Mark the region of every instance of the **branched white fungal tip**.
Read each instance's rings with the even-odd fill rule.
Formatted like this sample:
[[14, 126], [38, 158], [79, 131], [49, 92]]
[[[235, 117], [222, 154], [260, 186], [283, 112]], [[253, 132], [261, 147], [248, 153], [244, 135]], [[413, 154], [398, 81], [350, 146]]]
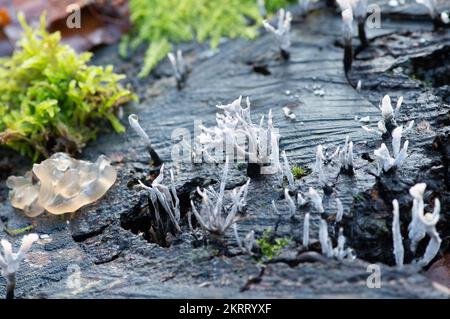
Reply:
[[423, 256], [419, 261], [420, 266], [425, 266], [429, 264], [434, 258], [438, 254], [440, 247], [442, 241], [436, 229], [436, 224], [438, 223], [440, 216], [440, 211], [441, 207], [439, 199], [436, 198], [433, 213], [428, 213], [424, 214], [423, 210], [418, 212], [418, 216], [420, 221], [421, 222], [426, 233], [430, 238], [430, 240]]
[[409, 141], [405, 141], [402, 148], [400, 150], [401, 143], [401, 139], [403, 131], [403, 127], [399, 126], [393, 130], [392, 135], [392, 140], [393, 158], [390, 154], [389, 151], [384, 143], [382, 144], [380, 148], [374, 151], [374, 154], [378, 161], [379, 173], [382, 170], [386, 172], [394, 168], [399, 168], [404, 162], [408, 156], [407, 151], [408, 151]]
[[243, 240], [239, 237], [238, 231], [236, 222], [233, 225], [234, 235], [238, 245], [242, 252], [249, 255], [253, 255], [252, 250], [256, 242], [255, 237], [254, 231], [253, 230], [251, 231], [246, 234]]
[[[381, 135], [385, 134], [389, 130], [398, 126], [397, 123], [397, 119], [404, 99], [402, 95], [398, 98], [395, 110], [392, 106], [391, 99], [389, 95], [385, 95], [382, 100], [380, 107], [379, 107], [381, 112], [382, 118], [377, 125], [377, 129], [373, 129], [366, 126], [361, 126], [365, 131], [372, 134]], [[412, 129], [414, 122], [413, 120], [408, 123], [403, 131], [405, 133]]]
[[290, 33], [292, 16], [290, 12], [283, 9], [280, 9], [278, 13], [278, 21], [277, 28], [275, 28], [265, 20], [263, 22], [265, 29], [270, 32], [274, 35], [278, 43], [280, 50], [287, 52], [289, 51], [291, 44], [290, 37]]
[[385, 95], [382, 100], [381, 111], [381, 113], [385, 123], [391, 120], [394, 116], [394, 111], [391, 103], [391, 99], [389, 95]]
[[3, 252], [0, 252], [0, 263], [1, 275], [6, 279], [7, 283], [7, 294], [8, 298], [14, 296], [15, 281], [15, 277], [18, 270], [22, 261], [26, 256], [26, 255], [31, 248], [34, 242], [36, 242], [40, 237], [36, 234], [28, 234], [23, 237], [21, 245], [17, 253], [14, 253], [12, 247], [11, 243], [5, 239], [1, 239], [0, 243], [3, 248]]
[[[223, 110], [223, 113], [216, 113], [216, 118], [217, 126], [211, 128], [200, 126], [201, 134], [196, 137], [195, 146], [195, 155], [199, 157], [206, 156], [207, 159], [216, 162], [215, 158], [211, 154], [219, 149], [224, 151], [224, 141], [225, 143], [225, 150], [229, 151], [229, 146], [233, 147], [240, 158], [248, 158], [249, 163], [254, 163], [261, 166], [261, 173], [268, 174], [274, 174], [280, 171], [279, 154], [279, 135], [277, 131], [273, 126], [272, 112], [269, 111], [267, 123], [267, 127], [263, 127], [264, 121], [263, 116], [259, 124], [253, 124], [250, 115], [250, 102], [248, 98], [246, 108], [241, 107], [242, 97], [240, 97], [227, 105], [217, 105], [217, 108]], [[271, 163], [273, 165], [266, 167], [262, 165]], [[221, 152], [218, 156], [224, 155]]]
[[187, 70], [183, 55], [181, 50], [177, 50], [176, 55], [175, 54], [171, 52], [167, 54], [168, 57], [173, 69], [174, 75], [178, 83], [180, 83], [184, 80], [186, 76]]
[[237, 214], [240, 208], [245, 205], [246, 195], [247, 195], [250, 179], [248, 179], [246, 183], [237, 190], [233, 191], [231, 198], [231, 205], [226, 206], [224, 202], [224, 195], [229, 166], [227, 157], [224, 167], [222, 178], [218, 192], [211, 187], [202, 191], [198, 187], [197, 192], [202, 198], [202, 206], [199, 213], [191, 200], [192, 210], [203, 231], [208, 233], [213, 236], [223, 238], [227, 229], [237, 222], [238, 220]]
[[174, 183], [174, 178], [172, 170], [170, 171], [171, 183], [170, 188], [163, 184], [164, 174], [164, 164], [162, 164], [160, 170], [159, 174], [153, 181], [151, 187], [149, 187], [142, 183], [140, 180], [138, 181], [141, 187], [147, 190], [150, 199], [154, 208], [157, 221], [158, 225], [164, 225], [160, 217], [160, 207], [168, 215], [170, 220], [178, 233], [182, 231], [179, 225], [180, 219], [180, 212], [179, 199], [177, 195]]

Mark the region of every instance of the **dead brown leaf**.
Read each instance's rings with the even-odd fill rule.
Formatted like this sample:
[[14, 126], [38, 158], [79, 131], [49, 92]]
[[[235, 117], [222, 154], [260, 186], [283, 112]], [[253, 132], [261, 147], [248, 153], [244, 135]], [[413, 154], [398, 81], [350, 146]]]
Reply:
[[450, 254], [448, 253], [434, 263], [430, 267], [425, 274], [429, 279], [440, 284], [445, 286], [450, 289]]
[[[0, 55], [12, 54], [12, 45], [20, 38], [21, 28], [17, 18], [17, 12], [23, 12], [29, 24], [37, 24], [42, 13], [46, 11], [47, 17], [47, 29], [52, 32], [56, 31], [60, 31], [62, 36], [62, 42], [70, 45], [78, 52], [85, 51], [101, 45], [114, 43], [118, 41], [123, 33], [128, 31], [130, 26], [128, 18], [128, 0], [10, 0], [0, 0], [0, 22], [2, 21], [1, 10], [8, 14], [11, 21], [8, 25], [1, 29], [0, 38]], [[67, 22], [68, 18], [72, 13], [69, 6], [74, 4], [78, 5], [80, 9], [80, 27], [69, 28]]]

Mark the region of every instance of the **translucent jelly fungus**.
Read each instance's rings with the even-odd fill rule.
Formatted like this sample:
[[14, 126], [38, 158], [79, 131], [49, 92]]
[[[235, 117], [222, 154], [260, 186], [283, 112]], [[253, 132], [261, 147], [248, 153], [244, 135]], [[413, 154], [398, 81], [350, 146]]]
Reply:
[[74, 159], [64, 153], [56, 153], [48, 159], [40, 163], [33, 166], [32, 172], [28, 172], [24, 177], [10, 176], [7, 181], [7, 186], [11, 189], [10, 194], [11, 203], [13, 207], [23, 210], [26, 215], [30, 217], [34, 217], [39, 215], [45, 211], [56, 215], [73, 212], [84, 206], [94, 202], [102, 197], [114, 183], [117, 177], [117, 171], [110, 165], [110, 161], [103, 155], [99, 156], [95, 163]]

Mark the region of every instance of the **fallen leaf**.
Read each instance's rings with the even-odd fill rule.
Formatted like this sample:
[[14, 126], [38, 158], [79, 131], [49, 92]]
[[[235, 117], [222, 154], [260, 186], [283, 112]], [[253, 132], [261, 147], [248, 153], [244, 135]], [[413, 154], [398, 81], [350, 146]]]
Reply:
[[426, 277], [433, 281], [445, 286], [450, 289], [450, 254], [446, 253], [448, 254], [445, 255], [434, 263], [431, 266], [425, 273]]
[[8, 26], [11, 22], [11, 19], [7, 9], [5, 8], [0, 7], [0, 56], [8, 55], [12, 53], [13, 47], [4, 31], [4, 28]]
[[[39, 23], [39, 19], [42, 13], [46, 11], [47, 17], [47, 29], [52, 32], [61, 31], [62, 42], [70, 45], [78, 52], [85, 51], [104, 44], [111, 44], [117, 42], [123, 33], [128, 31], [130, 27], [128, 16], [128, 1], [124, 0], [6, 0], [0, 0], [0, 27], [3, 21], [9, 21], [8, 25], [2, 28], [0, 34], [0, 56], [11, 54], [14, 43], [20, 38], [21, 28], [17, 18], [17, 12], [23, 12], [29, 24], [32, 25]], [[79, 8], [80, 25], [70, 27], [67, 22], [73, 20], [75, 5]]]

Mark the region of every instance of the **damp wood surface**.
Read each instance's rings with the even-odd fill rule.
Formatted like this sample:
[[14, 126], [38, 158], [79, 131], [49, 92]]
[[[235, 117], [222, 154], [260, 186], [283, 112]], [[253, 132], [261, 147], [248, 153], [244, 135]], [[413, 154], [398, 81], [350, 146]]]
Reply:
[[[270, 34], [263, 33], [254, 41], [236, 40], [223, 42], [216, 51], [210, 51], [204, 46], [189, 43], [182, 46], [192, 69], [185, 88], [177, 91], [168, 61], [162, 62], [148, 79], [136, 80], [143, 54], [121, 60], [114, 45], [95, 51], [95, 64], [114, 64], [116, 71], [126, 73], [131, 84], [140, 97], [140, 102], [125, 108], [125, 114], [136, 113], [167, 168], [174, 169], [177, 190], [181, 203], [183, 234], [171, 239], [171, 244], [165, 247], [145, 239], [148, 198], [136, 181], [151, 176], [150, 159], [141, 140], [130, 129], [124, 134], [104, 133], [84, 150], [82, 159], [94, 160], [101, 154], [108, 156], [118, 170], [118, 181], [100, 201], [63, 217], [45, 214], [33, 220], [10, 206], [5, 180], [11, 174], [22, 174], [31, 167], [31, 163], [9, 151], [2, 150], [0, 182], [0, 238], [9, 237], [6, 230], [33, 226], [33, 231], [50, 236], [35, 245], [18, 273], [16, 295], [20, 298], [339, 298], [449, 298], [444, 279], [435, 283], [427, 273], [410, 264], [400, 270], [393, 267], [392, 240], [390, 232], [392, 220], [392, 198], [400, 201], [402, 226], [408, 225], [412, 200], [407, 190], [417, 182], [428, 182], [430, 190], [441, 199], [443, 209], [438, 229], [443, 239], [441, 253], [448, 256], [450, 197], [442, 172], [433, 168], [440, 165], [441, 155], [431, 148], [437, 134], [447, 132], [450, 90], [447, 84], [429, 82], [437, 75], [430, 73], [417, 76], [417, 66], [443, 57], [442, 66], [450, 53], [450, 32], [435, 33], [423, 10], [416, 6], [408, 6], [402, 12], [381, 2], [383, 17], [380, 29], [367, 29], [372, 46], [358, 53], [348, 80], [344, 75], [342, 63], [341, 19], [334, 9], [315, 10], [303, 18], [295, 17], [292, 29], [291, 61], [285, 62], [281, 59]], [[280, 150], [286, 150], [291, 166], [312, 167], [317, 145], [321, 144], [332, 150], [343, 144], [348, 134], [355, 145], [355, 177], [340, 176], [338, 165], [326, 167], [327, 179], [335, 185], [333, 194], [324, 197], [325, 214], [331, 222], [336, 211], [334, 198], [338, 197], [344, 203], [344, 228], [348, 242], [360, 258], [352, 262], [340, 262], [301, 252], [303, 216], [309, 207], [290, 217], [276, 176], [268, 175], [251, 181], [243, 221], [238, 223], [241, 236], [253, 229], [260, 238], [265, 230], [279, 224], [275, 236], [291, 238], [289, 245], [264, 267], [252, 258], [239, 253], [232, 232], [228, 232], [225, 240], [232, 254], [221, 255], [215, 247], [198, 244], [188, 230], [186, 214], [197, 186], [218, 185], [223, 165], [179, 163], [171, 162], [172, 146], [179, 141], [171, 136], [175, 129], [186, 128], [194, 139], [194, 123], [215, 124], [216, 104], [227, 104], [240, 96], [250, 97], [254, 122], [272, 108], [274, 125], [281, 133]], [[354, 116], [370, 116], [372, 126], [380, 117], [378, 104], [386, 93], [395, 101], [403, 94], [405, 101], [400, 113], [400, 123], [416, 120], [415, 129], [407, 135], [411, 148], [409, 160], [397, 173], [376, 180], [372, 152], [382, 143], [381, 139], [365, 133]], [[366, 284], [368, 263], [381, 265], [381, 289], [369, 289]], [[230, 191], [246, 182], [245, 167], [233, 165], [226, 190]], [[318, 186], [316, 177], [309, 175], [295, 182], [301, 191]], [[81, 287], [75, 290], [69, 287], [74, 264], [81, 269]], [[318, 238], [319, 213], [311, 211], [311, 239]], [[286, 119], [281, 109], [289, 106], [297, 116], [296, 122]], [[271, 209], [272, 199], [283, 213], [281, 220]], [[355, 89], [358, 80], [362, 81], [361, 92]], [[4, 291], [5, 282], [0, 278], [0, 291]], [[330, 221], [330, 232], [333, 237], [335, 232]], [[356, 37], [353, 42], [355, 49], [359, 43]]]

